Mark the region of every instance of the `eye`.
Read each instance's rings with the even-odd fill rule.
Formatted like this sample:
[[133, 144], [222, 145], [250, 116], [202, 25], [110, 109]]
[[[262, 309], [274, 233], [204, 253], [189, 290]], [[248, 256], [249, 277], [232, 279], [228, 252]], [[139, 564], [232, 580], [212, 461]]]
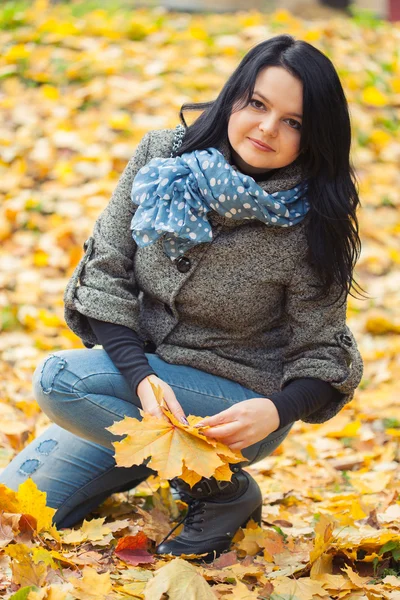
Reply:
[[[259, 108], [264, 107], [264, 104], [260, 101], [256, 99], [251, 99], [253, 100], [250, 100], [249, 104], [253, 106], [254, 106], [254, 108], [258, 109]], [[256, 103], [257, 103], [262, 106], [259, 107], [255, 106], [254, 105]]]
[[289, 125], [291, 128], [299, 130], [301, 129], [301, 123], [294, 119], [290, 119], [290, 118], [285, 121], [289, 124]]

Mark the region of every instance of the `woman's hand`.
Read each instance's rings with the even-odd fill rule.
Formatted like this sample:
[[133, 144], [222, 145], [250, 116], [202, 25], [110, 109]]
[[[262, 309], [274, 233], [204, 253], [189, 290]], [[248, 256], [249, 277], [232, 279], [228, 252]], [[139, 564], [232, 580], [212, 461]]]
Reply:
[[248, 400], [242, 401], [219, 413], [213, 416], [204, 418], [196, 427], [206, 425], [211, 427], [203, 432], [205, 436], [216, 439], [229, 447], [233, 450], [240, 450], [249, 446], [263, 439], [278, 428], [280, 423], [278, 411], [272, 401], [266, 398], [254, 398]]
[[166, 418], [159, 405], [156, 398], [151, 385], [150, 380], [156, 385], [158, 385], [163, 391], [163, 398], [168, 408], [175, 417], [181, 422], [187, 425], [189, 424], [186, 418], [183, 410], [176, 398], [175, 394], [170, 386], [156, 375], [152, 374], [142, 380], [137, 387], [137, 393], [144, 411], [154, 416], [165, 419]]

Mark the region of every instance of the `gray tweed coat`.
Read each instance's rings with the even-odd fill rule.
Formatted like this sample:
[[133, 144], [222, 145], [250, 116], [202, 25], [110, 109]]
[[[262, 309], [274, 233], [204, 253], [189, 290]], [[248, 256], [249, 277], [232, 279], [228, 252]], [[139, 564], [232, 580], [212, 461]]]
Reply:
[[[179, 135], [175, 129], [153, 130], [144, 136], [126, 167], [107, 206], [95, 222], [93, 232], [84, 245], [85, 253], [69, 281], [64, 294], [66, 323], [88, 349], [98, 343], [86, 316], [126, 326], [136, 331], [143, 341], [152, 342], [157, 355], [167, 362], [186, 365], [233, 380], [263, 396], [280, 390], [289, 380], [305, 377], [317, 378], [329, 382], [344, 395], [339, 402], [332, 402], [302, 420], [312, 423], [324, 422], [336, 414], [353, 396], [362, 376], [363, 364], [353, 335], [346, 324], [346, 306], [306, 300], [314, 291], [315, 275], [306, 261], [307, 244], [304, 229], [305, 220], [289, 228], [267, 225], [257, 220], [231, 220], [211, 210], [208, 216], [213, 232], [212, 242], [199, 244], [173, 263], [163, 251], [161, 238], [146, 248], [138, 248], [131, 236], [130, 223], [136, 207], [130, 197], [132, 182], [138, 170], [154, 157], [168, 157]], [[293, 164], [274, 173], [273, 177], [258, 184], [270, 193], [292, 187], [301, 181], [300, 169]], [[225, 140], [218, 147], [228, 161], [232, 163], [229, 145]]]

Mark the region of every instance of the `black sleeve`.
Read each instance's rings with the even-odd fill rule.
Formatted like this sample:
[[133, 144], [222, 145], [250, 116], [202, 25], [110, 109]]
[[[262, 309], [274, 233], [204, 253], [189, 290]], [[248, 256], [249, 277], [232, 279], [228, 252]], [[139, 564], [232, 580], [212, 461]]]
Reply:
[[[88, 316], [89, 322], [97, 338], [115, 365], [123, 374], [135, 395], [137, 386], [145, 377], [151, 374], [156, 374], [151, 368], [145, 355], [143, 344], [138, 335], [131, 329], [124, 326], [101, 321]], [[312, 413], [332, 400], [340, 400], [342, 394], [328, 383], [318, 379], [308, 378], [303, 378], [290, 381], [281, 392], [275, 392], [268, 396], [277, 408], [280, 420], [280, 428], [288, 424]]]
[[145, 355], [143, 344], [136, 332], [125, 326], [97, 320], [91, 317], [87, 318], [97, 338], [115, 365], [126, 379], [134, 394], [137, 395], [136, 390], [139, 383], [147, 376], [151, 374], [156, 374], [152, 369]]
[[277, 408], [280, 419], [280, 423], [279, 428], [283, 427], [291, 422], [301, 419], [309, 415], [325, 405], [332, 401], [338, 401], [342, 398], [342, 394], [329, 383], [319, 379], [311, 378], [301, 378], [290, 381], [281, 392], [272, 393], [268, 397], [274, 404]]

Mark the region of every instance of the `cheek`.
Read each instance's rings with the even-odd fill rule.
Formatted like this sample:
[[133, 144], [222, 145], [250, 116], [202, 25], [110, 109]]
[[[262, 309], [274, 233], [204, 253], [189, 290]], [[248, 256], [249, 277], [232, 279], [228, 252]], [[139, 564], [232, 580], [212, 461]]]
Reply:
[[293, 156], [295, 154], [296, 158], [300, 151], [300, 136], [301, 135], [296, 132], [292, 133], [293, 132], [290, 132], [286, 140], [286, 145], [285, 143], [287, 154]]
[[231, 116], [228, 125], [228, 134], [229, 140], [231, 144], [238, 143], [242, 140], [248, 129], [248, 119], [243, 111], [239, 111]]
[[235, 114], [231, 116], [229, 121], [228, 124], [228, 137], [231, 144], [231, 146], [235, 144], [238, 138], [240, 129], [240, 118], [238, 113], [235, 113]]

